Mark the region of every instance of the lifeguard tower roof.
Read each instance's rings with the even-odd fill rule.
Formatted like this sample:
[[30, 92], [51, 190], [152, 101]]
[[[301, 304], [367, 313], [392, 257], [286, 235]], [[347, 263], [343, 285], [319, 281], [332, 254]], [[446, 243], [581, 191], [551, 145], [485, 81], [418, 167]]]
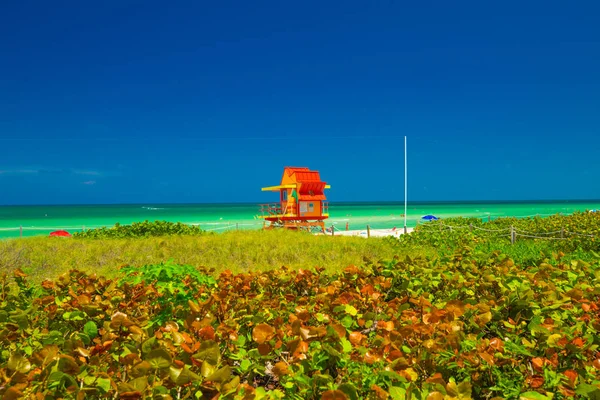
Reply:
[[285, 189], [297, 189], [298, 193], [298, 200], [307, 201], [326, 200], [324, 192], [325, 189], [329, 189], [331, 187], [325, 182], [321, 181], [320, 175], [318, 171], [312, 171], [306, 167], [285, 167], [280, 185], [262, 188], [262, 191], [272, 191], [276, 192]]

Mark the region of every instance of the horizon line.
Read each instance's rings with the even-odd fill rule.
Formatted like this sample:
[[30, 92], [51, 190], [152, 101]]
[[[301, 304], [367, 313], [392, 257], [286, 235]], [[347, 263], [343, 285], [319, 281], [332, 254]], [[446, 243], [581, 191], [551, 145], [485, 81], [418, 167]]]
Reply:
[[[47, 206], [54, 207], [77, 206], [127, 206], [138, 205], [142, 206], [147, 205], [173, 205], [178, 206], [201, 205], [257, 205], [276, 202], [247, 201], [249, 202], [156, 202], [140, 202], [106, 203], [67, 203], [61, 204], [57, 203], [53, 204], [44, 203], [36, 204], [0, 204], [0, 207], [36, 207]], [[474, 204], [481, 203], [494, 204], [527, 203], [572, 203], [595, 202], [600, 202], [600, 199], [530, 199], [526, 200], [415, 200], [406, 202], [409, 204]], [[328, 201], [330, 205], [335, 204], [404, 204], [403, 200], [372, 200], [350, 201], [347, 200], [343, 201]]]

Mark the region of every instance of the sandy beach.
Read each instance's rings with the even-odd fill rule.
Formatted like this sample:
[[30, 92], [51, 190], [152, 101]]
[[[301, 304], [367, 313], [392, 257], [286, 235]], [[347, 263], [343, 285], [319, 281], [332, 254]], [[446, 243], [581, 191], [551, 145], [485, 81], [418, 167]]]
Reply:
[[[367, 238], [368, 237], [382, 237], [391, 236], [398, 237], [404, 233], [404, 228], [396, 228], [394, 229], [370, 229], [370, 232], [367, 232], [367, 229], [357, 230], [337, 230], [334, 232], [334, 236], [355, 236]], [[415, 228], [407, 228], [407, 233], [411, 233]], [[331, 235], [331, 232], [327, 232], [326, 235]]]

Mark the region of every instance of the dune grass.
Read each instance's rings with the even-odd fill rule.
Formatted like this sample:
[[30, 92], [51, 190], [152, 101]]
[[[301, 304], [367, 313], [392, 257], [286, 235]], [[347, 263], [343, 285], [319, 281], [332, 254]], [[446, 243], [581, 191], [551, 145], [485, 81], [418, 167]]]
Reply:
[[[214, 276], [227, 269], [234, 272], [259, 271], [271, 270], [286, 266], [293, 269], [321, 266], [328, 272], [336, 272], [350, 265], [363, 265], [365, 259], [376, 261], [383, 259], [391, 259], [395, 255], [402, 255], [403, 251], [386, 238], [374, 238], [315, 236], [308, 233], [276, 230], [272, 231], [259, 231], [230, 232], [216, 235], [190, 236], [170, 236], [147, 238], [115, 239], [94, 239], [38, 237], [0, 241], [0, 271], [9, 272], [20, 267], [35, 281], [52, 278], [72, 268], [114, 277], [120, 265], [143, 266], [173, 259], [174, 263], [214, 269]], [[414, 255], [413, 248], [410, 253]]]

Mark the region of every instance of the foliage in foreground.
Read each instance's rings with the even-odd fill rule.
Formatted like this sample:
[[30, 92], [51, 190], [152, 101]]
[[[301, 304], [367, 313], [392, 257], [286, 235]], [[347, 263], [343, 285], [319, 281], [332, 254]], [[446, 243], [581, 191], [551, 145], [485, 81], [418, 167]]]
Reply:
[[[22, 272], [16, 271], [18, 290], [1, 281], [0, 338], [2, 350], [0, 357], [1, 395], [11, 398], [36, 394], [70, 398], [196, 398], [253, 399], [270, 398], [321, 399], [396, 399], [515, 398], [527, 399], [598, 398], [600, 394], [600, 335], [600, 263], [571, 262], [553, 266], [543, 259], [532, 268], [523, 268], [498, 252], [488, 257], [463, 248], [451, 256], [431, 261], [421, 257], [367, 265], [363, 270], [350, 266], [341, 274], [327, 275], [320, 270], [278, 271], [237, 274], [222, 272], [217, 286], [200, 284], [186, 277], [172, 289], [185, 292], [187, 301], [168, 302], [175, 292], [164, 290], [166, 265], [144, 271], [145, 280], [130, 276], [115, 281], [74, 271], [35, 287], [27, 283]], [[172, 319], [161, 320], [166, 306]]]
[[198, 226], [184, 224], [180, 222], [158, 221], [151, 222], [147, 220], [142, 222], [134, 222], [128, 225], [121, 225], [117, 223], [112, 227], [105, 227], [85, 230], [81, 232], [76, 232], [72, 235], [76, 238], [105, 239], [116, 238], [140, 238], [175, 235], [200, 235], [206, 233]]

